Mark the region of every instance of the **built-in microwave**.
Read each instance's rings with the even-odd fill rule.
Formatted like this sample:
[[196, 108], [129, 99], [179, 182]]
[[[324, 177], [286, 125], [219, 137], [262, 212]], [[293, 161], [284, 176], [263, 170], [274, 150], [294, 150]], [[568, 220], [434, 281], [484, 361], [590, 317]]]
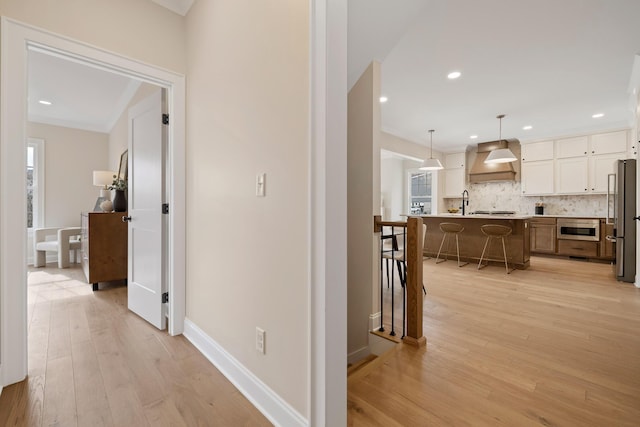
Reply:
[[573, 240], [600, 241], [600, 223], [599, 219], [584, 219], [562, 218], [557, 218], [557, 239]]

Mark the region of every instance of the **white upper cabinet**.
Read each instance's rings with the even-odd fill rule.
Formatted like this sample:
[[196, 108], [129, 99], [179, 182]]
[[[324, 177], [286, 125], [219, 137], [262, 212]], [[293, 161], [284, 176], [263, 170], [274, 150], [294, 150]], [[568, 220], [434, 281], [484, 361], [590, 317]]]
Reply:
[[628, 131], [619, 131], [615, 132], [591, 135], [591, 154], [596, 155], [618, 153], [626, 153], [628, 144]]
[[589, 185], [592, 193], [606, 193], [608, 186], [608, 174], [615, 174], [617, 161], [617, 160], [625, 158], [618, 153], [606, 154], [594, 156], [591, 156], [589, 160], [590, 180]]
[[521, 173], [521, 187], [522, 195], [529, 196], [554, 194], [554, 160], [545, 160], [541, 161], [526, 162], [522, 164]]
[[466, 152], [461, 153], [453, 153], [445, 155], [445, 168], [448, 169], [465, 168], [465, 162]]
[[584, 155], [580, 157], [571, 157], [558, 159], [556, 165], [556, 194], [583, 194], [589, 192], [588, 174], [588, 158]]
[[444, 178], [444, 198], [460, 198], [465, 188], [466, 174], [466, 152], [462, 152], [460, 153], [451, 153], [445, 155], [445, 162], [443, 174]]
[[521, 149], [521, 154], [522, 162], [527, 162], [547, 160], [554, 160], [554, 141], [542, 141], [540, 142], [530, 143], [526, 144], [522, 144]]
[[522, 145], [522, 195], [557, 194], [603, 194], [607, 193], [608, 175], [615, 172], [614, 165], [616, 160], [637, 157], [636, 143], [629, 143], [630, 132], [626, 130], [616, 131], [526, 144]]
[[588, 137], [586, 136], [582, 136], [580, 137], [572, 138], [560, 139], [556, 141], [556, 159], [565, 158], [585, 156], [587, 155], [589, 150]]

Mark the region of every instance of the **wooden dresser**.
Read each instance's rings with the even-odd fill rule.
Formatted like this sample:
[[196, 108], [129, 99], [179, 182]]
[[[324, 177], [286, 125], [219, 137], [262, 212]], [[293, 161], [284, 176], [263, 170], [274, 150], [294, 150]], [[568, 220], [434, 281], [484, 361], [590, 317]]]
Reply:
[[81, 213], [82, 255], [82, 266], [88, 282], [93, 284], [93, 291], [98, 290], [98, 283], [119, 280], [127, 280], [127, 268], [128, 232], [127, 223], [122, 222], [122, 217], [127, 215], [127, 212], [114, 212], [110, 213], [98, 212]]

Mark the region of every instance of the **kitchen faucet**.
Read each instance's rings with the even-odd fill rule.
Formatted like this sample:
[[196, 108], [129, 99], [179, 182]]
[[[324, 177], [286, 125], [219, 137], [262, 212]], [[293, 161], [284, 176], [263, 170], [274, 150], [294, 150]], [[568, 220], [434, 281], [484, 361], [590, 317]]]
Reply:
[[[469, 203], [469, 195], [468, 190], [465, 189], [462, 193], [462, 204], [461, 208], [463, 217], [465, 214], [465, 199], [467, 207]], [[466, 195], [466, 199], [465, 198], [465, 193]]]

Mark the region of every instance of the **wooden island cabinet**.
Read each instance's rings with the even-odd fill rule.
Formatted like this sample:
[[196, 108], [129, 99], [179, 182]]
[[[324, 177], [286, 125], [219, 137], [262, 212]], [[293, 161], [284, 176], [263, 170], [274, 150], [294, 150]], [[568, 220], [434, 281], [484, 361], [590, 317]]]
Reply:
[[556, 251], [556, 217], [532, 217], [530, 221], [530, 225], [531, 253], [539, 253], [554, 254]]
[[128, 214], [125, 212], [89, 212], [81, 214], [82, 256], [82, 267], [88, 282], [93, 284], [93, 291], [98, 290], [98, 283], [127, 279], [128, 240], [128, 230], [127, 223], [122, 221], [122, 217]]
[[[460, 251], [460, 259], [477, 264], [482, 253], [487, 236], [482, 233], [481, 226], [485, 224], [494, 224], [512, 227], [512, 234], [506, 238], [506, 246], [508, 262], [511, 267], [518, 269], [527, 269], [530, 264], [530, 231], [529, 224], [530, 216], [520, 215], [478, 215], [442, 214], [440, 215], [422, 215], [423, 223], [427, 225], [424, 254], [435, 258], [442, 240], [443, 234], [439, 227], [441, 222], [451, 222], [458, 223], [464, 226], [464, 231], [459, 235]], [[488, 250], [488, 256], [491, 264], [503, 264], [502, 245], [494, 243]], [[453, 256], [455, 259], [455, 242], [453, 248]]]

